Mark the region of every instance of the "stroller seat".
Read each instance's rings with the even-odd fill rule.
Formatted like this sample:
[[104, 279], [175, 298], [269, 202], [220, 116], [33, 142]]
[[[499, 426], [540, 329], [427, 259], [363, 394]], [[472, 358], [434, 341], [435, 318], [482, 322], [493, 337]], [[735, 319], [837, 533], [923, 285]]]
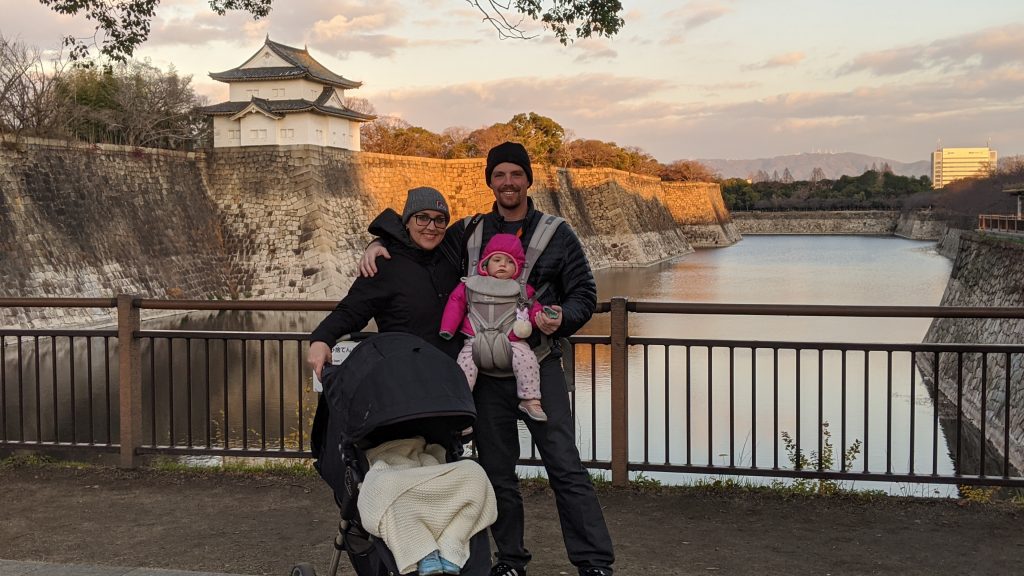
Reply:
[[[476, 414], [472, 395], [463, 373], [454, 360], [420, 338], [406, 333], [381, 333], [367, 338], [358, 344], [342, 365], [324, 367], [321, 379], [324, 386], [315, 414], [311, 439], [315, 468], [333, 491], [341, 516], [329, 576], [335, 576], [343, 550], [359, 576], [397, 576], [399, 572], [392, 554], [383, 541], [369, 534], [363, 526], [358, 511], [359, 489], [369, 469], [366, 451], [387, 441], [421, 436], [429, 443], [443, 446], [448, 462], [457, 461], [463, 454], [462, 431], [474, 423]], [[490, 567], [490, 549], [487, 531], [483, 529], [470, 539], [470, 557], [460, 573], [468, 576], [487, 575]], [[313, 569], [306, 563], [293, 568], [293, 575], [312, 576]]]

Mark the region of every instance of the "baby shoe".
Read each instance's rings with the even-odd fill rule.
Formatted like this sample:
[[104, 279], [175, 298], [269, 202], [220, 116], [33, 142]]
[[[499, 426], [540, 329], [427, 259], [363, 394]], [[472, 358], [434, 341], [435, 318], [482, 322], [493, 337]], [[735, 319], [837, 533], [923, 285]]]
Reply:
[[417, 572], [419, 576], [433, 576], [440, 575], [445, 573], [442, 566], [442, 562], [439, 555], [439, 551], [435, 550], [419, 561], [417, 565]]
[[522, 401], [519, 405], [519, 410], [525, 413], [530, 419], [541, 422], [546, 422], [548, 419], [546, 414], [543, 410], [540, 401]]
[[443, 570], [443, 574], [449, 574], [456, 575], [461, 574], [461, 567], [448, 560], [443, 557], [439, 557]]

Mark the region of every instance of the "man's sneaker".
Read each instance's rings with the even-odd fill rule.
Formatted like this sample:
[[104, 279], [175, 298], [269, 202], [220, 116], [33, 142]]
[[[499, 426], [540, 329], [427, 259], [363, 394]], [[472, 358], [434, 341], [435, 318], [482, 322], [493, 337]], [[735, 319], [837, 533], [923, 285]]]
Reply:
[[609, 568], [593, 567], [582, 569], [578, 572], [580, 576], [612, 576], [612, 570]]
[[526, 571], [525, 567], [514, 567], [504, 562], [499, 562], [490, 569], [489, 576], [526, 576]]

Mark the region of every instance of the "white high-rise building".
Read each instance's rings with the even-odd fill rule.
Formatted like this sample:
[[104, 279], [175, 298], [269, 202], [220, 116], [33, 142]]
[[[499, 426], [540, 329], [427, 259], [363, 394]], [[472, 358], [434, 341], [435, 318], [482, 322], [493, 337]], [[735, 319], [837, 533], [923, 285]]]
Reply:
[[931, 176], [933, 183], [933, 188], [941, 188], [954, 181], [969, 178], [990, 175], [995, 170], [997, 162], [997, 151], [986, 147], [980, 148], [940, 148], [933, 152], [932, 157]]

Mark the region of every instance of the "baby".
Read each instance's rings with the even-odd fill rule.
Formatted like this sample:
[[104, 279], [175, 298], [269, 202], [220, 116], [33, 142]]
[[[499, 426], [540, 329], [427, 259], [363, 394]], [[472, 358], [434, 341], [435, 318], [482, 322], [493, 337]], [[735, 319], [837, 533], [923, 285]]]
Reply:
[[[531, 335], [537, 313], [558, 314], [553, 309], [545, 309], [536, 301], [526, 309], [535, 292], [533, 286], [525, 285], [525, 299], [518, 278], [526, 261], [520, 238], [510, 234], [497, 234], [486, 244], [478, 269], [479, 275], [466, 278], [451, 294], [442, 318], [440, 335], [448, 340], [458, 330], [469, 336], [456, 361], [465, 373], [470, 388], [474, 388], [480, 366], [476, 365], [481, 355], [491, 359], [491, 349], [481, 351], [481, 347], [486, 347], [490, 344], [480, 341], [482, 330], [494, 330], [494, 325], [487, 326], [487, 322], [496, 318], [500, 321], [501, 338], [506, 338], [511, 349], [511, 367], [516, 379], [520, 410], [533, 420], [544, 422], [547, 418], [541, 403], [539, 364], [536, 356], [525, 339]], [[498, 308], [492, 293], [510, 302], [511, 309], [503, 314]], [[475, 297], [480, 292], [484, 297]]]

